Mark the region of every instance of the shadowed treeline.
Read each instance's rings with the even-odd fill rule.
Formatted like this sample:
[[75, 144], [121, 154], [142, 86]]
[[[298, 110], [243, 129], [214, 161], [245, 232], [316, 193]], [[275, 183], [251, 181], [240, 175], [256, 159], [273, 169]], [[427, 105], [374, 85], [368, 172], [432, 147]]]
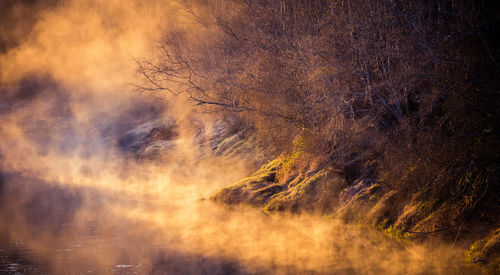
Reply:
[[[242, 202], [275, 210], [335, 212], [343, 205], [342, 194], [364, 190], [369, 208], [378, 213], [367, 220], [382, 229], [411, 235], [418, 239], [442, 239], [469, 249], [465, 260], [471, 263], [490, 263], [493, 269], [498, 267], [499, 153], [499, 44], [495, 36], [499, 27], [499, 5], [494, 1], [314, 1], [243, 1], [215, 1], [204, 8], [184, 0], [184, 10], [203, 32], [193, 34], [177, 29], [167, 32], [162, 41], [160, 55], [139, 62], [139, 70], [143, 75], [142, 90], [187, 95], [198, 105], [210, 111], [223, 113], [235, 127], [249, 131], [274, 160], [251, 177], [219, 193], [215, 198], [233, 204]], [[345, 210], [349, 219], [365, 219], [365, 208], [351, 203], [351, 209]], [[274, 170], [259, 178], [258, 174], [272, 165]]]
[[[3, 1], [0, 10], [0, 273], [53, 273], [252, 274], [465, 273], [478, 270], [462, 264], [462, 251], [438, 239], [433, 244], [401, 244], [369, 226], [349, 224], [315, 208], [317, 202], [278, 213], [253, 208], [242, 198], [230, 207], [214, 204], [210, 196], [250, 174], [256, 165], [280, 156], [284, 164], [255, 177], [244, 187], [266, 189], [254, 197], [260, 203], [285, 190], [291, 181], [307, 183], [314, 190], [324, 186], [308, 179], [318, 171], [334, 171], [338, 184], [331, 188], [328, 209], [335, 209], [338, 191], [355, 186], [365, 177], [388, 182], [382, 190], [399, 191], [393, 211], [398, 212], [418, 191], [422, 196], [452, 190], [464, 204], [458, 207], [458, 218], [473, 210], [485, 209], [483, 219], [492, 220], [488, 205], [494, 204], [496, 185], [470, 180], [458, 190], [451, 188], [454, 178], [436, 186], [414, 175], [433, 177], [439, 172], [461, 171], [456, 177], [472, 172], [471, 177], [496, 179], [496, 164], [488, 157], [497, 151], [488, 149], [496, 143], [496, 112], [482, 112], [496, 104], [496, 94], [489, 94], [483, 101], [469, 98], [478, 86], [462, 87], [463, 79], [456, 83], [456, 92], [439, 90], [460, 67], [456, 65], [469, 45], [451, 50], [436, 43], [431, 50], [442, 48], [439, 55], [432, 55], [423, 41], [436, 35], [423, 18], [441, 22], [450, 9], [464, 11], [461, 2], [452, 7], [412, 4], [400, 15], [398, 7], [387, 3], [365, 9], [372, 2], [328, 1], [148, 1], [71, 0], [65, 1]], [[439, 43], [462, 43], [464, 38], [473, 50], [482, 47], [474, 35], [462, 37], [462, 20], [439, 29]], [[476, 77], [476, 55], [465, 58], [468, 71], [455, 78]], [[409, 13], [415, 14], [417, 36], [409, 31], [404, 18]], [[436, 196], [436, 202], [419, 209], [431, 212], [449, 199]], [[480, 140], [463, 142], [455, 136], [479, 134]], [[478, 118], [475, 124], [457, 115], [460, 111]], [[478, 56], [494, 67], [483, 51]], [[463, 165], [473, 153], [475, 164]], [[460, 236], [471, 230], [465, 222]], [[419, 74], [405, 81], [419, 67]], [[401, 170], [414, 174], [398, 175]], [[318, 193], [304, 192], [314, 198]]]

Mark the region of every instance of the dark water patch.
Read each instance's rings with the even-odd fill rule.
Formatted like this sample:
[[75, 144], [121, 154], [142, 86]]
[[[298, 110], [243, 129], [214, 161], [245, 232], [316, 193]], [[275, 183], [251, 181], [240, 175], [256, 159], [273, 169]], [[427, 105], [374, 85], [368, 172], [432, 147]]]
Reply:
[[80, 207], [82, 206], [83, 199], [81, 194], [73, 188], [52, 184], [48, 184], [37, 179], [22, 177], [18, 174], [9, 174], [3, 176], [3, 192], [0, 198], [0, 203], [2, 206], [2, 215], [20, 218], [29, 228], [35, 232], [43, 228], [47, 228], [55, 232], [63, 231], [63, 226], [72, 220]]
[[50, 274], [50, 269], [48, 261], [44, 260], [43, 256], [38, 254], [34, 251], [26, 246], [25, 243], [20, 242], [8, 241], [0, 236], [0, 274]]

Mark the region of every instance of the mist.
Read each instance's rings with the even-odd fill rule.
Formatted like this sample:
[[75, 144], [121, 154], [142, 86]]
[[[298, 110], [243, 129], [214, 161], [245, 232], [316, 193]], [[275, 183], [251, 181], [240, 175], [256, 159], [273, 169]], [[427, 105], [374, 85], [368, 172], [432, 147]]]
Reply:
[[[462, 272], [460, 251], [443, 244], [404, 246], [368, 226], [347, 224], [332, 217], [313, 213], [291, 214], [269, 214], [249, 206], [224, 207], [208, 200], [213, 193], [246, 177], [256, 168], [252, 156], [223, 156], [210, 153], [210, 142], [227, 133], [220, 116], [198, 109], [186, 96], [137, 91], [136, 85], [141, 81], [137, 71], [137, 61], [155, 55], [164, 33], [171, 28], [178, 28], [201, 40], [206, 38], [206, 28], [188, 20], [176, 1], [75, 1], [8, 1], [3, 12], [10, 16], [3, 18], [0, 66], [0, 271], [8, 273], [47, 274], [117, 273], [186, 274], [414, 274], [427, 273], [445, 274]], [[159, 141], [147, 141], [155, 129], [173, 132]]]

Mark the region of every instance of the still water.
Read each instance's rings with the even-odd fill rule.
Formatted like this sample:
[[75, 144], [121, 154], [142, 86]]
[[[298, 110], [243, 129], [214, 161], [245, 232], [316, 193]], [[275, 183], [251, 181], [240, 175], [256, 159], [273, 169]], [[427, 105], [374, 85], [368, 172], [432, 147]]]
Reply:
[[[295, 215], [281, 214], [268, 215], [259, 210], [243, 206], [230, 209], [213, 203], [206, 197], [221, 186], [207, 188], [212, 180], [226, 186], [240, 176], [218, 170], [217, 177], [209, 173], [195, 173], [180, 164], [176, 170], [162, 171], [159, 167], [152, 168], [135, 165], [118, 171], [89, 171], [80, 169], [75, 174], [69, 170], [56, 177], [29, 177], [27, 171], [2, 175], [0, 223], [0, 273], [13, 274], [467, 274], [469, 270], [462, 266], [461, 253], [449, 247], [436, 245], [432, 247], [418, 246], [407, 248], [368, 226], [346, 224], [328, 217], [310, 214]], [[129, 168], [145, 171], [138, 175], [128, 176]], [[230, 164], [217, 167], [233, 168]], [[199, 169], [210, 170], [206, 166]]]

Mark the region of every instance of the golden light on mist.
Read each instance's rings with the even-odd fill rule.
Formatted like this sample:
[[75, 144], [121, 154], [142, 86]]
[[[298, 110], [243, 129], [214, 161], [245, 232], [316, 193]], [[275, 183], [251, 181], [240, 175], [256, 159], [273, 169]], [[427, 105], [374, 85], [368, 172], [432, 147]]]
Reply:
[[[181, 97], [170, 100], [165, 110], [160, 107], [162, 94], [138, 94], [130, 84], [137, 80], [135, 59], [155, 55], [157, 44], [165, 30], [176, 25], [187, 32], [198, 33], [203, 40], [206, 30], [201, 26], [187, 22], [176, 1], [65, 0], [36, 14], [37, 20], [23, 40], [0, 55], [0, 84], [7, 88], [1, 90], [7, 104], [0, 106], [0, 166], [10, 184], [2, 190], [11, 196], [2, 202], [6, 207], [0, 211], [0, 235], [11, 242], [22, 242], [54, 273], [110, 273], [128, 269], [142, 273], [161, 273], [157, 266], [168, 274], [180, 273], [209, 274], [237, 273], [302, 274], [306, 273], [373, 274], [383, 272], [397, 274], [426, 272], [447, 273], [446, 263], [459, 257], [455, 250], [444, 246], [426, 257], [427, 247], [417, 246], [407, 249], [372, 229], [313, 214], [282, 214], [270, 215], [250, 207], [241, 206], [230, 209], [216, 205], [206, 198], [221, 188], [230, 185], [247, 176], [253, 167], [248, 159], [205, 155], [193, 139], [200, 130], [195, 127], [192, 103]], [[164, 123], [173, 118], [177, 124], [179, 135], [172, 150], [156, 161], [139, 160], [117, 149], [117, 136], [153, 121]], [[197, 123], [209, 134], [217, 118], [211, 114], [197, 114]], [[16, 99], [16, 93], [32, 78], [35, 83], [25, 98]], [[29, 204], [33, 201], [40, 203], [48, 213], [39, 214]], [[36, 220], [44, 215], [57, 216], [54, 222]], [[51, 206], [60, 194], [68, 199]]]

